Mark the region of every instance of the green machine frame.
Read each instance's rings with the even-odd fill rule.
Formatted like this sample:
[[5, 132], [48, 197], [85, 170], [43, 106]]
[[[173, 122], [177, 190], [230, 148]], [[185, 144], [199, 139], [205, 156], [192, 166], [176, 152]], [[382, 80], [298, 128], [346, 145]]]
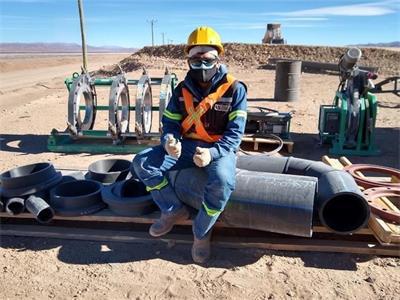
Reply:
[[[118, 139], [113, 139], [110, 134], [110, 130], [94, 130], [91, 128], [84, 128], [73, 135], [68, 128], [64, 131], [52, 130], [47, 142], [47, 146], [48, 150], [53, 152], [74, 153], [99, 153], [124, 154], [137, 153], [149, 147], [159, 144], [160, 132], [160, 127], [158, 132], [138, 132], [135, 123], [135, 131], [131, 132], [128, 130], [120, 135]], [[177, 83], [177, 76], [173, 73], [169, 74], [168, 70], [166, 70], [164, 77], [149, 78], [145, 70], [141, 79], [137, 80], [125, 79], [125, 86], [138, 86], [138, 90], [141, 88], [147, 88], [146, 92], [147, 96], [151, 98], [151, 102], [148, 108], [150, 114], [154, 111], [160, 111], [160, 123], [161, 121], [161, 116]], [[116, 77], [110, 78], [101, 78], [91, 79], [90, 84], [93, 88], [97, 86], [113, 86]], [[156, 107], [152, 105], [151, 85], [161, 85], [160, 98], [160, 105]], [[73, 94], [74, 83], [82, 76], [75, 72], [72, 77], [65, 80], [65, 84], [70, 95]], [[94, 89], [94, 97], [96, 98], [93, 105], [94, 113], [92, 127], [94, 122], [96, 111], [110, 111], [110, 105], [97, 105], [97, 96]], [[137, 111], [138, 102], [138, 98], [134, 106], [129, 102], [128, 112]], [[87, 104], [76, 106], [76, 110], [83, 111], [87, 110]], [[120, 112], [123, 108], [118, 101], [116, 108]], [[145, 83], [142, 78], [148, 79]]]
[[362, 156], [366, 156], [379, 155], [380, 153], [375, 144], [375, 126], [377, 114], [377, 99], [375, 95], [369, 92], [364, 97], [360, 97], [359, 120], [355, 143], [349, 144], [345, 134], [348, 132], [348, 125], [349, 101], [343, 92], [337, 91], [335, 96], [333, 105], [321, 105], [319, 115], [319, 133], [321, 143], [331, 144], [333, 146], [329, 149], [329, 153], [335, 155]]

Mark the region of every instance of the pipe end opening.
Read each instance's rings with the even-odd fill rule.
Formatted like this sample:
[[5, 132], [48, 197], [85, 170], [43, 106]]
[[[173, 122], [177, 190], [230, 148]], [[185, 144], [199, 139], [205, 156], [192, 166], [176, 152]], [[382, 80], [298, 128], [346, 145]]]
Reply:
[[330, 199], [321, 210], [320, 215], [321, 222], [329, 228], [338, 233], [351, 233], [356, 231], [365, 226], [368, 221], [370, 213], [370, 209], [368, 204], [364, 198], [360, 195], [348, 193], [341, 193]]

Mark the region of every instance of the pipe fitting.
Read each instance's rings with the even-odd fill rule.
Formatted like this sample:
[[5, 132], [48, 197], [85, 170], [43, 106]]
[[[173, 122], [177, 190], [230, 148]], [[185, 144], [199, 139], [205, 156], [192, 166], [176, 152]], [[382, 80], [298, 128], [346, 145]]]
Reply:
[[33, 195], [32, 195], [25, 200], [25, 206], [28, 211], [33, 215], [38, 222], [44, 224], [48, 223], [53, 219], [54, 215], [54, 210], [50, 207], [48, 203], [41, 198]]

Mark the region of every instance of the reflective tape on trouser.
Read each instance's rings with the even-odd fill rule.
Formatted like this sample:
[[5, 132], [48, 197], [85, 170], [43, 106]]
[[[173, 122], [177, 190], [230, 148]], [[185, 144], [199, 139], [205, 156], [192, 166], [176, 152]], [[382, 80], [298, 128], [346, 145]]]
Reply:
[[146, 187], [146, 191], [148, 191], [159, 190], [167, 185], [168, 185], [168, 181], [164, 176], [164, 178], [161, 183], [160, 183], [157, 185], [152, 187], [148, 186]]
[[207, 205], [203, 202], [202, 204], [208, 216], [213, 217], [217, 216], [223, 211], [221, 210], [212, 209], [208, 207], [207, 206]]

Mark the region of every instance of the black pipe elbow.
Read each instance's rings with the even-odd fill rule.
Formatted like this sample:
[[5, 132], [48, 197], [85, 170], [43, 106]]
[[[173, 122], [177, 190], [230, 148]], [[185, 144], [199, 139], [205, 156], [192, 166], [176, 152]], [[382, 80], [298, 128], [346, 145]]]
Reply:
[[361, 228], [365, 227], [369, 219], [370, 213], [370, 209], [368, 203], [351, 175], [344, 171], [335, 169], [321, 162], [291, 157], [275, 157], [262, 155], [256, 156], [239, 156], [237, 164], [237, 168], [253, 171], [258, 171], [317, 177], [318, 181], [317, 195], [314, 207], [322, 224], [336, 233], [347, 234], [355, 232]]

